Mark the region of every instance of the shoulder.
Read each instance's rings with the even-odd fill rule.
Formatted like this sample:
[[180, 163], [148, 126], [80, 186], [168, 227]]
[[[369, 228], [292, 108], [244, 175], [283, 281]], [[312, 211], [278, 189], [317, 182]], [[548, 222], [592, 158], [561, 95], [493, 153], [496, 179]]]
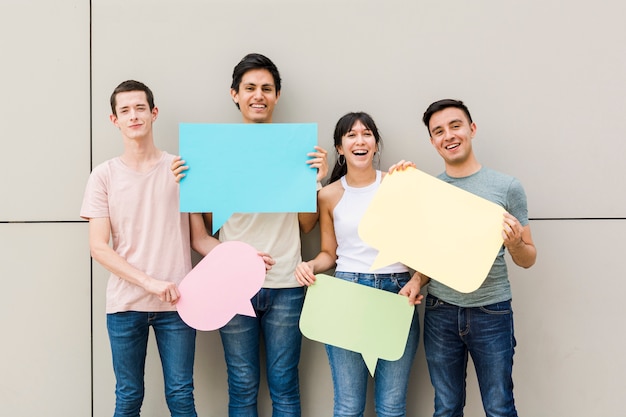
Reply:
[[171, 163], [176, 157], [176, 155], [171, 154], [166, 151], [162, 151], [162, 160], [166, 161], [169, 163]]
[[480, 175], [502, 181], [508, 182], [517, 181], [517, 179], [513, 176], [490, 168], [484, 167], [479, 171]]
[[97, 172], [110, 171], [115, 165], [119, 163], [120, 159], [120, 157], [114, 157], [98, 164], [92, 169], [92, 173]]
[[116, 168], [119, 163], [119, 157], [116, 157], [105, 161], [95, 166], [92, 170], [89, 177], [89, 182], [98, 181], [104, 181], [110, 178], [112, 173]]
[[341, 198], [343, 196], [344, 190], [341, 184], [341, 181], [337, 180], [337, 181], [327, 185], [321, 189], [318, 193], [318, 199], [320, 204], [329, 205], [333, 208]]

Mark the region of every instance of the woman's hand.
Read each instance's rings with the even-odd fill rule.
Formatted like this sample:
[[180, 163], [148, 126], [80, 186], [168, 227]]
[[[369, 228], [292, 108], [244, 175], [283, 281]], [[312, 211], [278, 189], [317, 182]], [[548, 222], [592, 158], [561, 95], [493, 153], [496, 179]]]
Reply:
[[303, 262], [298, 265], [294, 273], [296, 279], [300, 285], [305, 286], [309, 286], [315, 283], [316, 278], [315, 278], [313, 266], [308, 262]]

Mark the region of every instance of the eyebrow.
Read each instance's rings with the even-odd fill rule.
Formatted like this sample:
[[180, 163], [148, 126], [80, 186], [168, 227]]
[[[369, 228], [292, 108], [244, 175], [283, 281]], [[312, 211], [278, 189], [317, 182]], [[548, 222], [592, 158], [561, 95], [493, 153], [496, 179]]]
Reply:
[[[460, 119], [454, 119], [447, 123], [449, 125], [456, 123], [463, 123], [463, 120], [459, 118]], [[442, 125], [438, 125], [434, 127], [429, 131], [433, 132], [437, 130], [438, 129], [440, 129], [444, 126]]]
[[134, 107], [148, 107], [148, 104], [146, 103], [136, 103], [138, 104], [133, 104], [121, 106], [120, 105], [119, 110], [123, 110], [128, 109]]
[[[258, 85], [252, 82], [247, 82], [242, 84], [245, 86], [256, 86]], [[265, 83], [267, 84], [262, 84], [261, 87], [275, 87], [274, 84], [270, 83]]]

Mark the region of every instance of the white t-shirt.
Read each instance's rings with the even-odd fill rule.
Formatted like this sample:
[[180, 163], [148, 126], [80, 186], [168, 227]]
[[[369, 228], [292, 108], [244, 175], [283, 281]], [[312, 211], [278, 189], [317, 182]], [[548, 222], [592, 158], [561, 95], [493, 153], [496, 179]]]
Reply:
[[[111, 224], [112, 246], [115, 251], [133, 266], [154, 278], [179, 284], [191, 269], [191, 256], [189, 222], [189, 213], [179, 213], [179, 187], [170, 169], [174, 156], [163, 151], [162, 157], [149, 172], [141, 173], [127, 167], [119, 157], [106, 161], [95, 168], [90, 175], [84, 196], [80, 216], [86, 219], [109, 217]], [[106, 313], [127, 311], [175, 311], [175, 307], [112, 273], [108, 282], [106, 296]]]
[[221, 228], [219, 234], [219, 241], [231, 241], [235, 240], [247, 243], [259, 251], [269, 253], [276, 262], [266, 276], [263, 286], [265, 288], [291, 288], [300, 287], [294, 276], [295, 267], [301, 262], [301, 246], [298, 213], [235, 213], [229, 219]]

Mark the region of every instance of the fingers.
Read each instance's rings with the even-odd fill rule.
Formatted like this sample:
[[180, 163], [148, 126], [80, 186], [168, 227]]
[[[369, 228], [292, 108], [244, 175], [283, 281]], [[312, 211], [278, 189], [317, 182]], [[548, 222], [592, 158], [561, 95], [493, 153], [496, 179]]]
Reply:
[[318, 170], [317, 181], [319, 181], [325, 177], [328, 172], [327, 151], [319, 146], [315, 146], [316, 152], [312, 152], [307, 154], [311, 159], [307, 160], [307, 164], [308, 164], [313, 168], [317, 168]]
[[423, 296], [420, 292], [420, 287], [417, 285], [412, 285], [411, 283], [407, 283], [398, 293], [407, 297], [409, 305], [416, 305], [421, 303]]
[[395, 171], [401, 171], [405, 170], [410, 167], [415, 168], [416, 168], [416, 166], [414, 162], [402, 160], [393, 165], [388, 169], [389, 174], [391, 174]]
[[272, 269], [272, 266], [275, 265], [276, 261], [267, 253], [263, 252], [258, 252], [258, 254], [263, 260], [265, 264], [266, 272]]
[[171, 284], [159, 295], [159, 299], [162, 301], [170, 303], [172, 305], [174, 305], [179, 301], [180, 297], [180, 293], [176, 285], [172, 284]]
[[504, 213], [503, 229], [502, 236], [506, 246], [511, 243], [516, 243], [521, 239], [522, 231], [522, 227], [518, 220], [515, 217], [508, 213]]
[[185, 177], [184, 171], [188, 170], [190, 168], [184, 164], [187, 163], [183, 160], [182, 160], [180, 156], [176, 156], [178, 157], [175, 157], [171, 165], [171, 170], [174, 176], [175, 176], [176, 182], [180, 182], [180, 180], [184, 177]]
[[306, 262], [303, 262], [297, 266], [295, 272], [294, 270], [294, 275], [299, 284], [303, 286], [309, 286], [315, 283], [316, 278], [310, 265]]

